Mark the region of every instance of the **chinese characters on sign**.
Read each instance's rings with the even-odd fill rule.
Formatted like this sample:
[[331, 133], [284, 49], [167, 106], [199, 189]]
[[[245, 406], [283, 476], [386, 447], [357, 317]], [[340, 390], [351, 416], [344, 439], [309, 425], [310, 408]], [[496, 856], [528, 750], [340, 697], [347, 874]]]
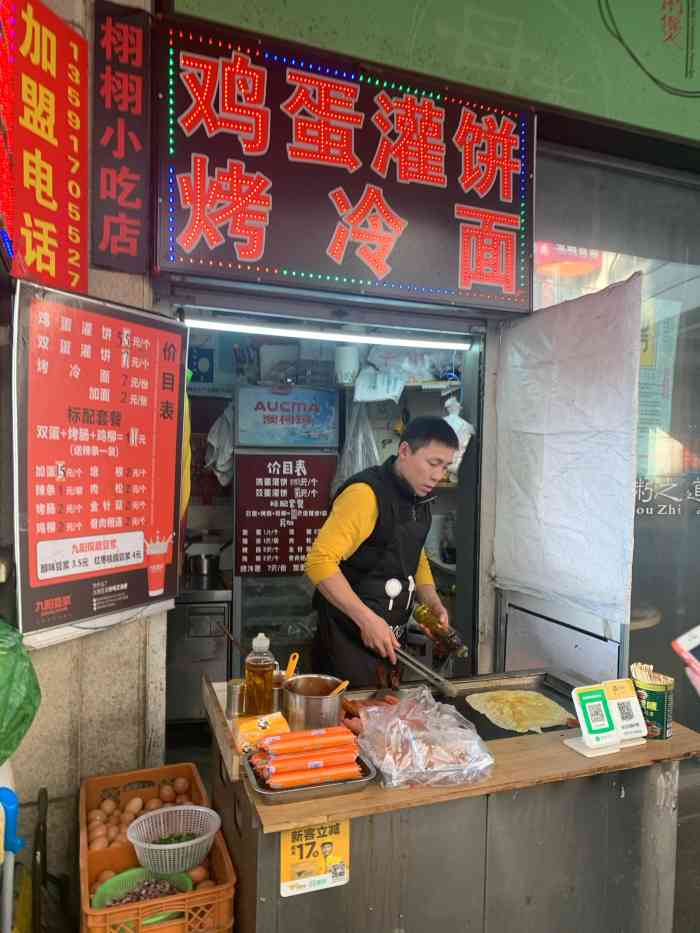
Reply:
[[162, 75], [157, 104], [159, 185], [158, 262], [159, 270], [364, 293], [396, 298], [527, 311], [531, 307], [533, 124], [531, 114], [438, 85], [400, 75], [378, 77], [357, 66], [328, 59], [324, 53], [299, 52], [256, 37], [244, 41], [236, 33], [169, 20], [157, 26], [156, 72]]
[[291, 448], [297, 447], [338, 448], [338, 395], [336, 389], [314, 388], [286, 385], [282, 386], [238, 386], [236, 401], [236, 445], [242, 447]]
[[276, 452], [263, 455], [238, 453], [235, 458], [236, 534], [235, 575], [279, 575], [302, 573], [307, 553], [327, 516], [330, 502], [330, 487], [336, 468], [336, 455]]
[[663, 41], [685, 51], [685, 19], [684, 0], [660, 0], [660, 14], [659, 18], [661, 27]]
[[18, 7], [15, 25], [14, 101], [15, 121], [13, 129], [14, 177], [14, 219], [9, 228], [13, 252], [12, 274], [64, 290], [87, 291], [87, 107], [86, 103], [87, 41], [38, 0], [23, 0]]
[[282, 832], [280, 840], [280, 893], [282, 897], [293, 896], [349, 883], [350, 874], [350, 820], [305, 827]]
[[663, 517], [680, 520], [690, 517], [700, 517], [700, 463], [696, 463], [693, 467], [694, 472], [685, 475], [657, 476], [653, 478], [641, 477], [636, 480], [636, 514], [638, 518], [649, 517]]
[[16, 397], [17, 415], [18, 538], [22, 627], [27, 631], [125, 609], [176, 595], [175, 539], [179, 495], [185, 330], [178, 324], [88, 300], [68, 301], [22, 283], [17, 306], [18, 347]]
[[119, 271], [144, 274], [150, 266], [150, 72], [149, 68], [150, 18], [145, 12], [97, 0], [95, 8], [93, 123], [92, 139], [93, 163], [93, 181], [92, 258], [95, 265]]
[[0, 23], [5, 40], [0, 43], [0, 120], [4, 130], [0, 135], [0, 256], [8, 271], [12, 267], [14, 215], [14, 180], [13, 176], [14, 150], [15, 93], [14, 74], [16, 58], [15, 50], [16, 34], [16, 21], [9, 4], [3, 4], [0, 15]]

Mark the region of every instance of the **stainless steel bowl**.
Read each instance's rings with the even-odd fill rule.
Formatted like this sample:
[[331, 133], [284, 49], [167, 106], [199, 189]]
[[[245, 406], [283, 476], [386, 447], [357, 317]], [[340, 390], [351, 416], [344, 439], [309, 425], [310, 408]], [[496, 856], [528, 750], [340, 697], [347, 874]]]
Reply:
[[341, 719], [342, 703], [342, 694], [332, 697], [328, 695], [342, 682], [337, 678], [326, 675], [299, 675], [288, 679], [283, 688], [284, 699], [283, 704], [284, 714], [292, 731], [320, 728], [338, 725]]

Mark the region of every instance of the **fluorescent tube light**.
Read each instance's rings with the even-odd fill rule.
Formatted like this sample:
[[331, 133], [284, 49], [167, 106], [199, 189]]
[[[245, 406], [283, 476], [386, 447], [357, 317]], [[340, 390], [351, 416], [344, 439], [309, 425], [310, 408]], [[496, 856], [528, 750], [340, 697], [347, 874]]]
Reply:
[[390, 337], [339, 331], [335, 332], [310, 330], [299, 328], [289, 328], [264, 325], [254, 325], [235, 322], [210, 321], [196, 318], [185, 318], [184, 323], [188, 328], [204, 330], [307, 340], [328, 341], [338, 343], [352, 343], [370, 345], [393, 346], [422, 349], [468, 351], [472, 345], [471, 339], [459, 340], [441, 339]]

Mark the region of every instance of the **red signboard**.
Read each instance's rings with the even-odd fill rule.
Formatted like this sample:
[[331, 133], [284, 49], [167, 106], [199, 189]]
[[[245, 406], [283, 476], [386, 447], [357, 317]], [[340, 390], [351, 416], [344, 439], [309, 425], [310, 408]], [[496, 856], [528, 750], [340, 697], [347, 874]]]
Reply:
[[158, 215], [158, 266], [161, 271], [375, 295], [393, 299], [525, 311], [531, 308], [534, 121], [531, 112], [436, 81], [344, 60], [313, 49], [292, 46], [195, 21], [165, 20], [156, 27], [155, 72], [160, 83], [155, 101], [159, 182]]
[[143, 11], [99, 0], [95, 3], [92, 153], [93, 200], [92, 207], [92, 262], [97, 266], [130, 273], [146, 274], [150, 267], [150, 81], [149, 57], [150, 47], [150, 16]]
[[14, 120], [13, 134], [14, 216], [8, 227], [13, 253], [12, 274], [51, 286], [74, 291], [87, 291], [88, 248], [87, 243], [88, 194], [87, 189], [87, 41], [38, 0], [22, 0], [16, 8], [14, 64]]
[[237, 453], [235, 457], [235, 492], [236, 524], [235, 573], [240, 576], [261, 575], [276, 576], [303, 572], [306, 555], [328, 514], [331, 483], [336, 471], [337, 457], [332, 455], [269, 451], [266, 455]]
[[16, 383], [17, 465], [16, 474], [19, 587], [22, 627], [27, 631], [124, 609], [177, 595], [175, 541], [179, 503], [185, 330], [177, 323], [95, 301], [74, 299], [21, 283], [17, 302]]
[[10, 0], [0, 0], [0, 25], [2, 29], [2, 42], [0, 42], [0, 124], [5, 129], [0, 134], [0, 255], [8, 270], [12, 264], [12, 236], [14, 221], [14, 176], [13, 171], [15, 95], [14, 73], [16, 25], [16, 10]]

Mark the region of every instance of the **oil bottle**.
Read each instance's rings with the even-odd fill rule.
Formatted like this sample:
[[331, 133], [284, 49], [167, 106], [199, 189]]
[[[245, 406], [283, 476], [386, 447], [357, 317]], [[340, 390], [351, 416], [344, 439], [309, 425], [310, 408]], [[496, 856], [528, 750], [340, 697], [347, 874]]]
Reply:
[[245, 715], [265, 715], [273, 712], [273, 681], [276, 664], [275, 658], [269, 649], [270, 645], [269, 639], [264, 633], [260, 633], [253, 639], [252, 650], [245, 659]]
[[413, 614], [416, 621], [430, 632], [433, 638], [436, 654], [440, 656], [463, 658], [468, 656], [468, 649], [457, 632], [451, 627], [446, 629], [441, 626], [438, 618], [426, 604], [418, 604], [415, 608]]

